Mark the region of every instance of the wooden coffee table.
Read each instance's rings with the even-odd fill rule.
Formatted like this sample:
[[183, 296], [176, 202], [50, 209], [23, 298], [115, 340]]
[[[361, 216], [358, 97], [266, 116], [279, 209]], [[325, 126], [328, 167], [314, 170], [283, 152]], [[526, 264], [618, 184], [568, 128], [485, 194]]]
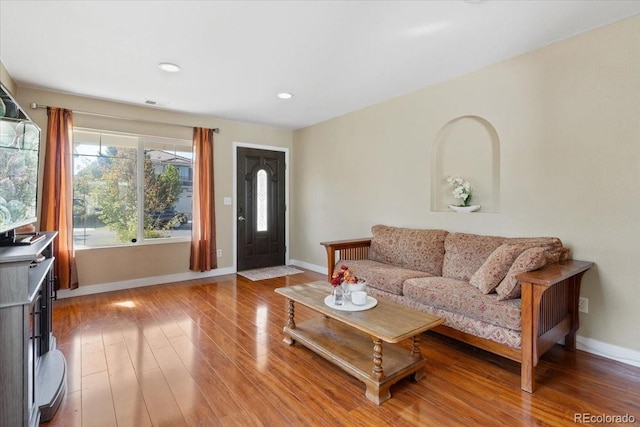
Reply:
[[[324, 300], [331, 291], [331, 287], [327, 282], [319, 281], [306, 284], [274, 289], [288, 299], [287, 323], [284, 328], [285, 342], [290, 345], [298, 342], [341, 368], [364, 383], [366, 387], [366, 397], [378, 405], [391, 397], [390, 386], [406, 376], [412, 375], [414, 382], [423, 377], [426, 360], [422, 356], [418, 344], [419, 334], [443, 323], [443, 319], [393, 303], [380, 300], [374, 308], [364, 311], [340, 311], [325, 305]], [[297, 324], [294, 318], [296, 302], [324, 315], [324, 317], [310, 320]], [[409, 350], [396, 344], [411, 337], [413, 347]], [[383, 342], [388, 343], [383, 348]]]

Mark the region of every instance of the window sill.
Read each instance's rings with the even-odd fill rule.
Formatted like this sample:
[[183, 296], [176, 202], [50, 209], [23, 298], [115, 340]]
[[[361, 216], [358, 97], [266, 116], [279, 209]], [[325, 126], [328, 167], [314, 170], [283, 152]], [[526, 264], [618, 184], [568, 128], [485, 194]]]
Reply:
[[140, 242], [127, 244], [117, 245], [93, 246], [82, 246], [74, 245], [74, 250], [78, 251], [82, 251], [98, 249], [106, 249], [127, 248], [156, 245], [172, 244], [185, 243], [190, 243], [191, 240], [187, 238], [169, 238], [165, 239], [151, 239]]

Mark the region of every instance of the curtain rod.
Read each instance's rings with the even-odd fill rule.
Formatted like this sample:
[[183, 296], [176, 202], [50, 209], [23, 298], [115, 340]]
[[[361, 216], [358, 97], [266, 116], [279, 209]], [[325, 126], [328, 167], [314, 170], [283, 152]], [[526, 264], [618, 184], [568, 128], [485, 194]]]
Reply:
[[[126, 120], [154, 124], [166, 124], [193, 129], [193, 127], [185, 125], [169, 123], [155, 121], [151, 120], [141, 119], [136, 119], [128, 117], [99, 113], [73, 110], [73, 113], [77, 113], [77, 114], [93, 116]], [[31, 109], [47, 109], [49, 106], [32, 102], [30, 105]], [[217, 134], [220, 133], [220, 128], [212, 128], [213, 132]]]

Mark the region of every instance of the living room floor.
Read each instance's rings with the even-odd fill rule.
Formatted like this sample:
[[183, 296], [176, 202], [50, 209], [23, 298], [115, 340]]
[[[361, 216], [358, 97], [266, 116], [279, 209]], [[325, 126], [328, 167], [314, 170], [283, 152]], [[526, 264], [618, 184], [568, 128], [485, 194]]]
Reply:
[[[524, 425], [575, 425], [576, 417], [629, 415], [640, 423], [640, 369], [581, 351], [567, 352], [558, 344], [541, 359], [537, 369], [537, 390], [533, 395], [520, 390], [520, 364], [430, 332], [422, 335], [420, 349], [427, 360], [426, 377], [416, 383], [406, 378], [391, 387], [392, 399], [378, 406], [366, 399], [363, 384], [302, 346], [288, 346], [282, 341], [287, 301], [273, 289], [323, 279], [323, 275], [307, 271], [301, 274], [254, 282], [235, 275], [188, 281], [59, 300], [54, 303], [54, 334], [67, 361], [67, 392], [58, 411], [47, 426], [266, 426], [357, 425], [361, 426]], [[296, 305], [296, 321], [321, 315]]]

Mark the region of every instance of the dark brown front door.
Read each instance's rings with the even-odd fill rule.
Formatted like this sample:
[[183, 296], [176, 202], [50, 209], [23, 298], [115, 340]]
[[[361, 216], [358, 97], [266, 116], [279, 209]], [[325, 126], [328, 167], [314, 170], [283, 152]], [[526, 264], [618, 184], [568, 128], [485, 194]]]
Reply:
[[284, 265], [285, 261], [285, 156], [284, 152], [238, 147], [237, 156], [237, 271], [280, 265]]

